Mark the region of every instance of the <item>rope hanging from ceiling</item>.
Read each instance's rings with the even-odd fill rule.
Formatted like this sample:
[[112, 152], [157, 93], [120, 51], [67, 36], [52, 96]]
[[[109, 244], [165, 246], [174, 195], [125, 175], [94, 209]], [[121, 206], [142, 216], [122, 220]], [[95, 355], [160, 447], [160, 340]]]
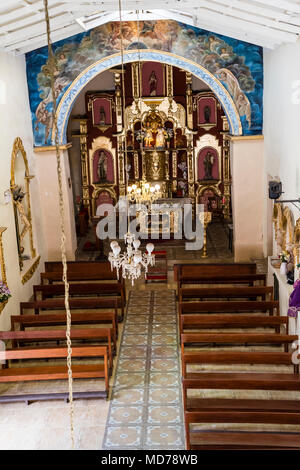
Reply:
[[48, 0], [44, 0], [45, 19], [47, 29], [48, 59], [50, 70], [51, 89], [53, 106], [52, 113], [52, 127], [54, 132], [55, 140], [58, 184], [59, 204], [60, 223], [61, 233], [61, 254], [63, 269], [63, 274], [62, 278], [65, 288], [66, 329], [67, 349], [67, 360], [68, 378], [69, 398], [70, 420], [70, 426], [71, 448], [74, 449], [74, 414], [73, 391], [72, 363], [71, 326], [71, 314], [69, 304], [69, 285], [67, 277], [66, 237], [65, 233], [64, 224], [65, 217], [64, 210], [64, 203], [62, 177], [61, 159], [60, 154], [57, 121], [56, 111], [57, 111], [54, 82], [55, 58], [53, 52], [50, 34], [50, 26], [48, 4]]

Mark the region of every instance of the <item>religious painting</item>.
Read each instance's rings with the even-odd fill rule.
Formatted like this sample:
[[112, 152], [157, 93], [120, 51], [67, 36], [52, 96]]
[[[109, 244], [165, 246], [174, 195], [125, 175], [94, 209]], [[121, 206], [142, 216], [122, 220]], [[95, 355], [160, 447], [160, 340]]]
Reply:
[[198, 126], [209, 127], [213, 127], [217, 122], [217, 118], [216, 101], [214, 97], [208, 96], [203, 96], [197, 100], [197, 120]]
[[96, 202], [95, 206], [95, 212], [96, 212], [98, 207], [104, 204], [107, 205], [112, 206], [108, 208], [109, 210], [104, 212], [103, 216], [106, 216], [113, 212], [113, 209], [114, 201], [109, 191], [105, 190], [101, 190], [97, 193], [95, 201]]
[[92, 107], [92, 113], [93, 125], [101, 128], [105, 128], [111, 126], [112, 124], [111, 100], [106, 98], [95, 98], [97, 99], [93, 99], [91, 107]]
[[212, 147], [204, 147], [199, 151], [198, 156], [198, 180], [201, 181], [206, 180], [210, 180], [208, 181], [214, 180], [218, 181], [220, 177], [219, 174], [219, 156], [217, 150]]
[[205, 189], [202, 193], [199, 198], [199, 204], [203, 204], [204, 206], [204, 210], [207, 211], [211, 211], [211, 212], [215, 211], [219, 208], [219, 204], [220, 198], [215, 192], [214, 190], [209, 188], [210, 189]]
[[147, 97], [164, 96], [164, 72], [165, 68], [163, 64], [155, 62], [146, 62], [142, 64], [142, 96]]
[[92, 159], [93, 165], [93, 184], [97, 184], [114, 183], [114, 173], [113, 156], [108, 150], [104, 149], [97, 149], [94, 154]]

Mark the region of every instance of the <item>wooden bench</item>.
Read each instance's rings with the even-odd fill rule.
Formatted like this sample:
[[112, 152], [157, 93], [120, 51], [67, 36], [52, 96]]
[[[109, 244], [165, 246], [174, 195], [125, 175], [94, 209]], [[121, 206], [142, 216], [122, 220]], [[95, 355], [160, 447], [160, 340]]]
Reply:
[[[187, 367], [190, 365], [216, 364], [231, 365], [241, 365], [245, 364], [250, 365], [282, 365], [293, 366], [295, 372], [299, 371], [299, 366], [292, 363], [292, 353], [288, 352], [275, 352], [265, 351], [261, 352], [237, 351], [195, 351], [191, 352], [184, 352], [181, 357], [182, 363], [182, 374], [184, 378], [187, 378]], [[188, 376], [191, 378], [198, 378], [201, 372], [190, 372]]]
[[240, 299], [253, 300], [258, 300], [258, 298], [265, 301], [269, 300], [273, 300], [273, 287], [261, 286], [241, 286], [237, 287], [226, 287], [184, 288], [180, 288], [178, 298], [179, 302], [194, 300], [201, 300], [214, 298], [217, 299], [224, 299], [231, 300], [236, 298]]
[[[99, 281], [121, 282], [125, 290], [125, 283], [123, 278], [118, 281], [116, 270], [111, 270], [110, 262], [82, 261], [67, 261], [67, 276], [69, 281]], [[60, 282], [62, 279], [63, 267], [61, 261], [55, 261], [51, 262], [45, 262], [45, 273], [41, 273], [41, 281], [48, 280], [49, 283], [54, 282]]]
[[[81, 297], [91, 296], [91, 295], [104, 297], [109, 296], [118, 297], [118, 308], [121, 308], [122, 312], [122, 318], [124, 315], [124, 310], [126, 302], [124, 287], [121, 283], [74, 283], [69, 285], [69, 293], [70, 297], [78, 296]], [[34, 292], [34, 300], [43, 300], [59, 296], [64, 296], [65, 290], [64, 284], [49, 284], [47, 285], [37, 285], [33, 286]], [[42, 298], [38, 299], [39, 295]]]
[[[13, 348], [19, 348], [24, 343], [30, 343], [35, 342], [39, 343], [44, 341], [49, 342], [56, 341], [54, 342], [66, 341], [66, 334], [65, 330], [47, 330], [18, 331], [10, 331], [0, 332], [0, 340], [5, 341], [11, 341]], [[114, 351], [112, 347], [112, 340], [110, 328], [101, 328], [89, 329], [71, 329], [70, 336], [71, 334], [71, 340], [98, 341], [105, 341], [108, 348], [109, 368], [111, 372], [112, 369]]]
[[[13, 315], [10, 317], [11, 321], [11, 329], [16, 332], [16, 325], [19, 325], [20, 331], [25, 331], [26, 328], [43, 327], [66, 325], [66, 314], [58, 314], [60, 313], [50, 314], [44, 313], [41, 315]], [[116, 312], [102, 312], [100, 313], [72, 313], [72, 325], [90, 325], [109, 324], [115, 349], [116, 349], [116, 343], [118, 335], [118, 324]]]
[[210, 313], [220, 313], [220, 314], [228, 312], [269, 312], [269, 315], [279, 315], [279, 301], [234, 301], [230, 302], [226, 301], [223, 302], [219, 301], [212, 302], [211, 300], [206, 302], [185, 302], [179, 303], [179, 315], [194, 314], [203, 312]]
[[[73, 379], [94, 378], [104, 378], [105, 382], [105, 391], [87, 392], [76, 392], [73, 398], [107, 397], [109, 389], [108, 356], [106, 346], [87, 346], [83, 347], [72, 347], [72, 358], [103, 358], [104, 362], [95, 364], [72, 364]], [[0, 383], [20, 382], [33, 381], [49, 380], [68, 379], [68, 371], [66, 365], [56, 365], [50, 366], [44, 365], [25, 367], [11, 367], [0, 369]], [[32, 349], [21, 349], [0, 351], [0, 361], [18, 360], [53, 359], [66, 358], [68, 353], [67, 348], [34, 348]], [[0, 395], [0, 402], [17, 401], [29, 401], [61, 398], [67, 400], [68, 398], [68, 393], [46, 393], [42, 394], [10, 395]]]
[[187, 333], [181, 334], [181, 340], [182, 354], [185, 354], [186, 348], [197, 345], [209, 344], [218, 345], [222, 344], [225, 345], [258, 345], [284, 345], [286, 353], [288, 350], [288, 346], [298, 339], [297, 335], [258, 333]]
[[[78, 299], [74, 298], [70, 298], [69, 301], [70, 310], [74, 310], [79, 309], [84, 310], [95, 309], [99, 310], [102, 309], [114, 311], [118, 315], [118, 307], [120, 304], [120, 300], [117, 298], [101, 298], [97, 298]], [[33, 310], [37, 316], [41, 310], [65, 310], [65, 302], [63, 298], [57, 298], [55, 299], [50, 299], [37, 301], [23, 302], [20, 303], [20, 314], [23, 315], [25, 310]], [[121, 316], [120, 321], [124, 318]]]
[[204, 275], [194, 277], [191, 275], [180, 276], [178, 282], [178, 294], [183, 285], [211, 284], [220, 285], [225, 285], [229, 284], [254, 286], [254, 283], [257, 282], [264, 286], [266, 285], [266, 274], [245, 274], [239, 275], [235, 274], [217, 275], [213, 276], [204, 274]]
[[256, 274], [256, 263], [218, 263], [212, 264], [198, 263], [194, 264], [190, 263], [188, 264], [174, 264], [174, 279], [178, 281], [177, 289], [178, 287], [177, 293], [179, 293], [180, 283], [180, 278], [190, 277], [194, 279], [200, 278], [204, 276], [211, 278], [232, 275], [239, 276], [249, 274]]
[[275, 333], [280, 333], [281, 327], [283, 324], [286, 334], [288, 334], [289, 321], [288, 317], [279, 316], [247, 315], [234, 315], [226, 314], [222, 315], [216, 314], [188, 314], [180, 316], [180, 332], [184, 333], [189, 330], [212, 329], [217, 328], [217, 329], [240, 328], [274, 328]]
[[[190, 425], [202, 423], [205, 415], [206, 422], [221, 423], [262, 423], [271, 424], [275, 423], [284, 424], [298, 424], [300, 412], [300, 400], [272, 399], [205, 398], [187, 395], [190, 390], [198, 390], [213, 389], [226, 390], [230, 389], [239, 390], [265, 390], [300, 391], [300, 377], [296, 374], [255, 374], [243, 373], [239, 374], [233, 373], [204, 373], [197, 379], [186, 378], [182, 380], [186, 436], [186, 449], [219, 448], [225, 449], [232, 448], [267, 448], [271, 447], [278, 448], [297, 448], [300, 444], [298, 438], [300, 434], [285, 432], [273, 432], [267, 431], [261, 432], [229, 430], [196, 431], [190, 429]], [[204, 414], [194, 414], [199, 412]]]

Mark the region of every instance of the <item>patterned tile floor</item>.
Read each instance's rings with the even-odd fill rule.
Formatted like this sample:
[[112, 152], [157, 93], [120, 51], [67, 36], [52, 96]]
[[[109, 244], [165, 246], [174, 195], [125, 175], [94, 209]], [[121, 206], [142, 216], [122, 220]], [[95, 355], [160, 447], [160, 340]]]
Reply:
[[175, 290], [159, 290], [146, 291], [131, 291], [130, 293], [118, 360], [102, 448], [119, 450], [132, 449], [184, 449], [184, 432], [181, 397], [180, 370], [180, 362], [179, 358]]

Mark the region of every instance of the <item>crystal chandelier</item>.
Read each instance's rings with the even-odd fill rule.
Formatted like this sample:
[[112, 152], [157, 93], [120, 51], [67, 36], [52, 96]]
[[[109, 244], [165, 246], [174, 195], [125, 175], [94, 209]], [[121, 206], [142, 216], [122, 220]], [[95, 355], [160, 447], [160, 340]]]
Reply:
[[136, 239], [134, 234], [128, 233], [123, 237], [127, 246], [126, 250], [121, 255], [121, 248], [116, 240], [111, 242], [110, 246], [112, 250], [109, 254], [108, 259], [111, 264], [111, 269], [116, 268], [118, 280], [119, 278], [119, 271], [122, 270], [122, 277], [125, 279], [130, 279], [134, 286], [134, 280], [139, 278], [141, 276], [142, 268], [145, 270], [145, 278], [148, 271], [148, 266], [154, 266], [155, 262], [155, 255], [153, 254], [154, 246], [151, 242], [146, 245], [147, 253], [142, 253], [139, 249], [141, 241]]
[[139, 187], [135, 184], [128, 186], [127, 191], [127, 197], [130, 202], [135, 202], [138, 204], [151, 204], [161, 197], [160, 185], [158, 183], [154, 186], [150, 186], [150, 184], [144, 180], [141, 181], [141, 186]]

